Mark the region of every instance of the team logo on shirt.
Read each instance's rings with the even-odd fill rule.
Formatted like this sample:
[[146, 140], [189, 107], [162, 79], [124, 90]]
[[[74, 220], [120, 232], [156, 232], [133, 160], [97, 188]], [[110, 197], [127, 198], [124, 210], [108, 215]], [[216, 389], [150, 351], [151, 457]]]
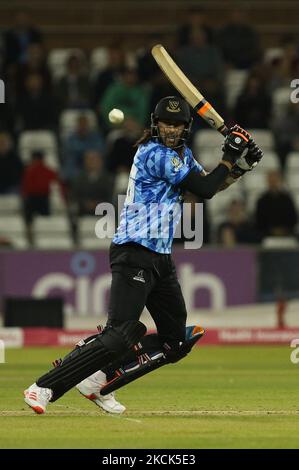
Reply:
[[169, 100], [168, 104], [167, 108], [166, 106], [167, 111], [177, 113], [175, 112], [180, 112], [181, 110], [181, 108], [179, 106], [179, 102], [177, 101]]
[[183, 166], [183, 162], [177, 157], [175, 157], [175, 156], [171, 158], [171, 163], [173, 164], [175, 172], [176, 171], [177, 171]]

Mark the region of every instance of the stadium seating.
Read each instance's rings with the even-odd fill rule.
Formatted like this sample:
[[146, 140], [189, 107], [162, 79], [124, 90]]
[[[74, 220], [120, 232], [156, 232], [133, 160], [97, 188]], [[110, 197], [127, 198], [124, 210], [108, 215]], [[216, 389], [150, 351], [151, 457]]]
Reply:
[[64, 139], [70, 134], [74, 131], [77, 125], [78, 117], [83, 114], [87, 117], [91, 128], [94, 129], [97, 127], [97, 118], [95, 112], [90, 109], [86, 109], [84, 110], [66, 110], [61, 113], [60, 118], [60, 134], [62, 139]]
[[111, 243], [111, 239], [107, 238], [101, 239], [94, 237], [90, 237], [86, 236], [81, 239], [80, 244], [80, 248], [89, 250], [89, 249], [93, 250], [94, 249], [108, 249]]
[[273, 134], [270, 130], [264, 129], [248, 129], [249, 134], [250, 133], [257, 144], [259, 146], [265, 151], [266, 150], [273, 150], [275, 145], [274, 146], [274, 141]]
[[95, 237], [95, 226], [98, 219], [94, 216], [82, 216], [78, 218], [78, 232], [80, 237], [84, 237], [86, 235], [91, 235]]
[[265, 189], [266, 185], [265, 186], [266, 178], [266, 172], [260, 171], [260, 172], [255, 169], [242, 177], [242, 181], [244, 188], [246, 192], [255, 191], [259, 189]]
[[215, 195], [212, 199], [208, 201], [208, 208], [212, 223], [212, 226], [216, 227], [226, 219], [227, 215], [227, 211], [231, 202], [234, 200], [244, 199], [242, 188], [239, 181], [229, 188], [229, 190], [221, 192]]
[[255, 214], [257, 203], [258, 200], [265, 191], [266, 189], [263, 187], [261, 187], [249, 192], [246, 192], [246, 207], [250, 216], [252, 216]]
[[258, 173], [265, 171], [267, 172], [271, 170], [280, 170], [280, 163], [278, 155], [274, 152], [265, 150], [264, 155], [262, 159], [254, 170], [255, 174]]
[[26, 235], [26, 229], [24, 220], [21, 215], [2, 215], [0, 218], [0, 237], [6, 239], [12, 243], [13, 248], [24, 249], [28, 248], [28, 241]]
[[51, 184], [50, 191], [50, 204], [51, 212], [53, 215], [64, 214], [67, 212], [67, 207], [66, 202], [63, 197], [60, 190], [59, 185], [55, 182]]
[[104, 70], [107, 65], [108, 61], [108, 51], [106, 47], [100, 47], [93, 49], [90, 56], [91, 73], [93, 76], [96, 72], [100, 72]]
[[290, 103], [290, 97], [291, 91], [292, 91], [290, 87], [280, 87], [274, 91], [272, 97], [273, 107], [272, 114], [274, 118], [275, 119], [280, 117], [285, 114], [286, 110]]
[[52, 216], [36, 216], [33, 225], [33, 229], [34, 233], [55, 234], [61, 234], [68, 233], [70, 229], [69, 220], [64, 216], [54, 215]]
[[125, 194], [127, 193], [127, 189], [129, 177], [129, 173], [123, 172], [121, 172], [116, 175], [114, 186], [114, 197], [121, 194]]
[[204, 129], [197, 131], [194, 136], [193, 147], [193, 148], [195, 155], [199, 154], [201, 152], [200, 151], [209, 149], [217, 147], [219, 149], [220, 149], [224, 139], [222, 135], [214, 130], [212, 129]]
[[264, 62], [267, 64], [271, 64], [274, 60], [279, 59], [280, 59], [283, 57], [284, 53], [283, 49], [280, 47], [269, 47], [271, 48], [267, 48], [264, 52]]
[[50, 69], [52, 76], [54, 80], [58, 80], [60, 78], [65, 74], [66, 70], [66, 64], [68, 59], [71, 54], [75, 54], [83, 60], [87, 59], [82, 49], [76, 48], [54, 48], [49, 52], [48, 59], [48, 65]]
[[298, 248], [298, 242], [295, 237], [267, 237], [263, 240], [262, 244], [263, 248], [274, 249], [282, 250], [285, 249], [294, 249]]
[[292, 152], [288, 154], [286, 161], [286, 171], [297, 170], [299, 171], [299, 152]]
[[285, 176], [286, 182], [288, 189], [292, 192], [298, 192], [299, 190], [299, 169], [295, 170], [296, 169], [287, 170]]
[[105, 228], [105, 232], [103, 232], [102, 237], [100, 237], [99, 226], [95, 226], [100, 218], [93, 216], [81, 216], [78, 220], [78, 229], [79, 245], [83, 248], [87, 249], [98, 248], [106, 248], [110, 245], [112, 237], [114, 233], [114, 220], [112, 220], [111, 228], [111, 232], [109, 233], [109, 237], [106, 236], [107, 232], [106, 226]]
[[58, 154], [57, 141], [54, 133], [50, 131], [46, 130], [36, 130], [34, 131], [25, 131], [21, 133], [19, 140], [19, 153], [22, 160], [24, 164], [28, 164], [30, 162], [31, 156], [32, 151], [41, 150], [45, 153], [45, 163], [54, 170], [57, 170], [59, 167], [59, 161]]
[[70, 223], [67, 217], [63, 215], [55, 215], [51, 216], [39, 216], [35, 217], [32, 228], [32, 232], [33, 236], [34, 246], [38, 248], [71, 248], [73, 244], [70, 227]]
[[11, 214], [9, 215], [18, 214], [21, 210], [21, 197], [17, 194], [11, 194], [7, 195], [1, 195], [0, 198], [0, 212], [1, 216], [5, 214]]
[[231, 109], [235, 106], [237, 100], [245, 84], [248, 75], [248, 71], [232, 69], [227, 71], [226, 76], [225, 84], [226, 92], [226, 103], [228, 108]]
[[221, 149], [216, 147], [208, 149], [201, 150], [203, 151], [197, 153], [196, 156], [198, 161], [203, 167], [206, 171], [210, 171], [214, 169], [219, 163], [221, 159], [222, 155]]
[[[104, 70], [108, 64], [108, 49], [105, 47], [97, 47], [91, 51], [90, 60], [91, 77], [93, 78], [98, 73]], [[136, 67], [136, 60], [137, 52], [131, 51], [127, 51], [125, 55], [125, 64], [129, 67]]]
[[54, 236], [56, 237], [41, 235], [36, 235], [34, 240], [34, 244], [35, 248], [42, 249], [70, 249], [74, 248], [74, 243], [71, 236], [69, 234], [62, 236]]

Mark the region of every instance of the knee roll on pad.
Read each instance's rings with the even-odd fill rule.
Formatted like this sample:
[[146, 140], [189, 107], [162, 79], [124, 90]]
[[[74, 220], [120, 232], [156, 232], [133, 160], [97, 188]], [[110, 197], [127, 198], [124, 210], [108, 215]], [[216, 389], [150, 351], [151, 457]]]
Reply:
[[36, 382], [38, 386], [52, 389], [53, 393], [52, 401], [56, 400], [65, 393], [81, 381], [98, 370], [108, 365], [118, 358], [122, 356], [132, 347], [137, 343], [146, 332], [146, 328], [140, 321], [136, 322], [128, 321], [116, 327], [108, 327], [104, 329], [102, 333], [89, 338], [87, 342], [78, 347], [66, 356], [58, 366], [39, 378]]

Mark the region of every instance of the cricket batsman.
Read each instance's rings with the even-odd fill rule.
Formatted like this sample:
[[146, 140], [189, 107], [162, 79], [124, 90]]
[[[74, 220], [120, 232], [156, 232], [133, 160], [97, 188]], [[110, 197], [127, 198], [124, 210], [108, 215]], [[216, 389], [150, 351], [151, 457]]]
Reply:
[[[168, 363], [175, 363], [187, 355], [193, 346], [205, 333], [200, 326], [186, 326], [187, 311], [171, 253], [175, 228], [180, 220], [184, 193], [188, 191], [203, 199], [210, 199], [219, 191], [225, 189], [245, 173], [252, 170], [264, 155], [248, 133], [237, 124], [229, 129], [222, 148], [222, 156], [216, 168], [208, 174], [196, 160], [187, 144], [192, 124], [190, 107], [182, 97], [168, 96], [159, 101], [151, 117], [151, 127], [137, 143], [138, 147], [130, 173], [127, 194], [119, 225], [110, 248], [110, 261], [112, 280], [107, 324], [98, 333], [78, 343], [74, 350], [56, 363], [54, 368], [40, 377], [24, 393], [26, 403], [38, 414], [44, 413], [49, 402], [54, 402], [75, 386], [80, 393], [107, 412], [119, 414], [125, 411], [125, 407], [115, 400], [114, 391], [126, 384]], [[156, 324], [157, 333], [146, 335], [146, 327], [138, 320], [145, 306]]]

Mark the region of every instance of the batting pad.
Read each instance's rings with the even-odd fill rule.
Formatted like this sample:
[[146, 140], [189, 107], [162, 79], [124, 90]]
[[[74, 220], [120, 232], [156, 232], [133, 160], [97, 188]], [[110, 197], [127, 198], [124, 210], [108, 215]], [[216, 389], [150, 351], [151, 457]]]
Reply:
[[55, 401], [78, 383], [98, 370], [108, 365], [125, 354], [143, 337], [146, 332], [146, 328], [140, 321], [136, 322], [128, 321], [117, 327], [108, 327], [101, 333], [93, 337], [88, 341], [79, 346], [67, 356], [67, 360], [63, 361], [56, 367], [38, 379], [36, 382], [39, 387], [49, 388], [54, 392], [51, 401]]
[[[174, 362], [167, 357], [167, 352], [163, 349], [149, 353], [141, 349], [137, 357], [137, 361], [128, 364], [121, 367], [115, 371], [115, 375], [101, 390], [101, 395], [106, 395], [114, 391], [152, 371], [172, 362]], [[205, 332], [205, 330], [199, 326], [188, 326], [186, 329], [186, 339], [182, 344], [180, 348], [178, 357], [183, 358], [190, 352], [195, 343], [201, 339]]]

